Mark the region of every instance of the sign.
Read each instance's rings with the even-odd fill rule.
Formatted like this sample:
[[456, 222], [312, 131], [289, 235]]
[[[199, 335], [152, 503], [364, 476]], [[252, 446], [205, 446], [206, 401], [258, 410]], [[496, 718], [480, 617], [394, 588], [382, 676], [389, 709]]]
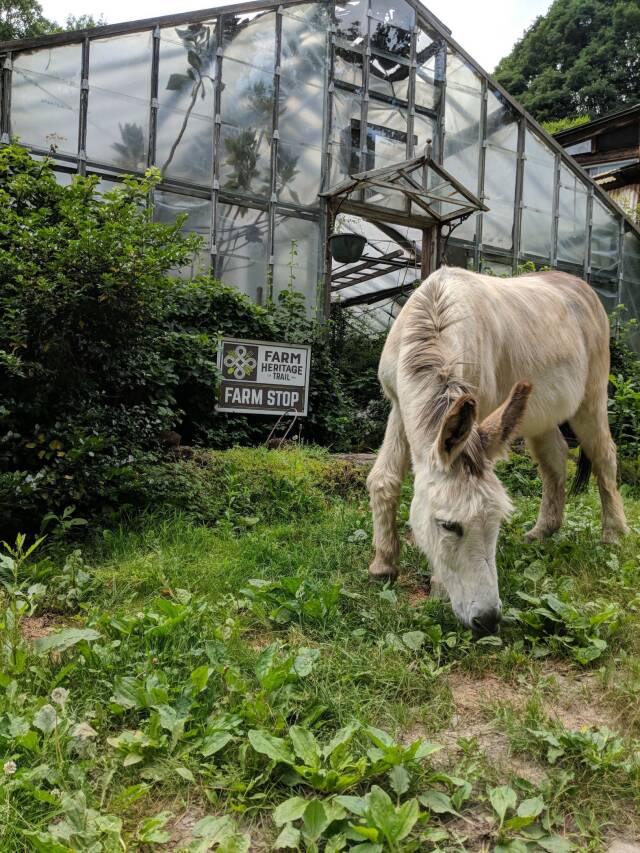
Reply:
[[268, 415], [296, 414], [300, 416], [307, 416], [311, 348], [307, 345], [295, 345], [238, 339], [222, 338], [218, 351], [218, 367], [221, 377], [216, 410], [223, 412], [248, 413]]

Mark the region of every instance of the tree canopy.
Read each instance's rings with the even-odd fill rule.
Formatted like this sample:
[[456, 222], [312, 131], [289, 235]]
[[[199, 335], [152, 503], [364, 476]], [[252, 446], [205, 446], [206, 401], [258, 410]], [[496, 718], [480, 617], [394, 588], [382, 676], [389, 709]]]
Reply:
[[0, 40], [7, 40], [17, 38], [27, 38], [56, 30], [56, 25], [44, 17], [42, 7], [36, 0], [0, 0]]
[[98, 20], [91, 14], [77, 16], [69, 15], [66, 20], [65, 25], [61, 26], [55, 22], [48, 20], [43, 14], [42, 6], [35, 0], [0, 0], [0, 41], [14, 39], [27, 38], [47, 33], [68, 30], [88, 29], [106, 23], [102, 15]]
[[555, 0], [546, 15], [539, 17], [516, 44], [511, 53], [498, 64], [495, 74], [498, 81], [538, 120], [545, 121], [584, 115], [594, 117], [640, 102], [640, 0]]

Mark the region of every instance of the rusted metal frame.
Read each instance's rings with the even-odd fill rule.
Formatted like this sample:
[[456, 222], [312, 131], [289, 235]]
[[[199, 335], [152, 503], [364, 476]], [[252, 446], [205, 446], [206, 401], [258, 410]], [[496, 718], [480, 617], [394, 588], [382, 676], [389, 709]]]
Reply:
[[332, 288], [332, 294], [340, 291], [366, 282], [380, 277], [388, 273], [393, 270], [410, 266], [409, 262], [405, 262], [399, 266], [395, 265], [390, 265], [386, 268], [375, 270], [368, 274], [360, 276], [352, 281]]
[[21, 50], [42, 48], [82, 42], [87, 37], [92, 40], [109, 36], [123, 35], [145, 30], [151, 30], [157, 26], [175, 26], [213, 19], [223, 14], [233, 15], [256, 12], [267, 12], [275, 10], [280, 6], [287, 7], [300, 5], [302, 0], [252, 0], [227, 6], [219, 6], [192, 11], [148, 18], [96, 27], [88, 29], [50, 34], [25, 39], [0, 41], [0, 52], [6, 50]]
[[[362, 90], [361, 98], [360, 133], [358, 159], [360, 169], [364, 165], [366, 170], [368, 150], [367, 145], [367, 128], [369, 96], [369, 85], [371, 56], [370, 35], [372, 23], [370, 8], [367, 9], [367, 34], [364, 40], [363, 51]], [[364, 191], [358, 194], [363, 201], [364, 199]]]
[[11, 140], [11, 97], [12, 71], [13, 65], [11, 52], [7, 52], [3, 57], [2, 68], [0, 75], [0, 84], [1, 88], [0, 95], [0, 144], [9, 144]]
[[403, 211], [395, 211], [392, 209], [384, 208], [372, 203], [347, 199], [340, 205], [340, 211], [364, 218], [375, 223], [379, 221], [385, 223], [393, 223], [418, 228], [431, 227], [434, 223], [432, 218], [429, 218], [412, 213], [408, 215]]
[[517, 156], [516, 169], [516, 178], [514, 208], [514, 218], [512, 234], [513, 270], [514, 275], [517, 273], [520, 256], [521, 233], [522, 227], [523, 194], [524, 178], [524, 169], [526, 156], [525, 151], [525, 136], [526, 124], [525, 120], [522, 116], [518, 116]]
[[221, 103], [223, 52], [223, 17], [216, 17], [216, 64], [213, 91], [213, 106], [212, 163], [212, 176], [210, 192], [211, 204], [210, 247], [210, 265], [214, 276], [218, 251], [218, 234], [219, 212], [218, 208], [220, 197], [220, 158], [219, 154], [221, 146]]
[[358, 295], [345, 299], [341, 304], [345, 307], [349, 307], [360, 304], [370, 304], [390, 299], [396, 296], [400, 296], [415, 290], [415, 283], [411, 282], [400, 286]]
[[352, 268], [345, 271], [343, 265], [332, 275], [332, 280], [336, 280], [346, 275], [350, 275], [370, 268], [381, 264], [384, 265], [388, 261], [402, 256], [404, 253], [402, 249], [398, 249], [386, 254], [376, 257], [367, 258], [367, 261], [363, 262]]
[[593, 188], [589, 186], [587, 196], [586, 221], [586, 236], [587, 240], [584, 265], [584, 279], [590, 282], [591, 274], [592, 249], [591, 245], [593, 226], [593, 207], [594, 195]]
[[[335, 3], [331, 3], [330, 20], [326, 49], [324, 112], [323, 156], [322, 161], [321, 187], [326, 189], [330, 185], [333, 153], [333, 109], [334, 95], [336, 35]], [[324, 318], [329, 319], [331, 310], [331, 292], [332, 260], [328, 240], [333, 224], [331, 216], [331, 203], [320, 195], [320, 232], [318, 265], [319, 269], [319, 285], [322, 289], [320, 303], [322, 307]]]
[[554, 185], [552, 209], [552, 224], [551, 247], [551, 266], [556, 268], [558, 260], [558, 247], [560, 207], [561, 173], [561, 158], [557, 152], [554, 154]]
[[622, 296], [622, 289], [624, 274], [624, 239], [626, 231], [626, 224], [624, 220], [620, 220], [619, 227], [618, 250], [617, 281], [617, 305], [620, 304]]
[[[486, 200], [484, 188], [486, 169], [486, 158], [488, 142], [488, 128], [487, 124], [488, 106], [488, 86], [485, 78], [481, 77], [480, 125], [479, 130], [479, 154], [477, 192], [479, 200], [484, 204]], [[484, 212], [480, 212], [476, 219], [476, 229], [474, 245], [474, 266], [476, 271], [480, 271], [481, 267]]]
[[[416, 54], [418, 30], [415, 26], [412, 32], [410, 46], [410, 63], [408, 95], [407, 110], [407, 129], [406, 152], [406, 159], [409, 160], [414, 157], [414, 131], [415, 109], [415, 97], [417, 65]], [[407, 211], [410, 212], [411, 206], [411, 201], [407, 198]]]
[[268, 210], [268, 227], [267, 244], [268, 252], [267, 303], [271, 304], [273, 297], [273, 278], [275, 258], [275, 239], [277, 192], [277, 170], [279, 143], [279, 120], [280, 98], [281, 68], [283, 10], [281, 5], [276, 11], [275, 42], [275, 61], [273, 81], [273, 101], [270, 170], [270, 194]]
[[440, 35], [456, 53], [462, 57], [480, 76], [485, 78], [492, 89], [499, 93], [506, 102], [513, 108], [516, 113], [526, 119], [530, 125], [544, 139], [546, 144], [561, 155], [563, 164], [576, 176], [589, 186], [592, 190], [609, 209], [617, 215], [623, 217], [630, 227], [640, 236], [640, 226], [631, 220], [618, 204], [588, 175], [581, 168], [556, 140], [487, 72], [479, 64], [468, 52], [463, 49], [440, 20], [421, 4], [415, 6], [419, 22], [421, 21]]
[[434, 141], [435, 155], [434, 160], [441, 166], [444, 161], [444, 152], [446, 129], [445, 117], [446, 103], [447, 73], [447, 46], [444, 42], [436, 56], [436, 73], [433, 78], [438, 77], [438, 64], [440, 64], [441, 83], [440, 84], [440, 98], [437, 113], [437, 131]]
[[86, 175], [87, 159], [86, 147], [89, 92], [90, 56], [90, 41], [88, 37], [85, 37], [82, 42], [81, 63], [81, 76], [80, 91], [77, 158], [77, 170], [79, 175]]
[[148, 147], [148, 156], [147, 161], [149, 166], [155, 165], [156, 156], [157, 121], [159, 106], [158, 95], [159, 81], [160, 40], [161, 36], [161, 31], [159, 26], [154, 28], [152, 35], [152, 53], [151, 76], [150, 103]]

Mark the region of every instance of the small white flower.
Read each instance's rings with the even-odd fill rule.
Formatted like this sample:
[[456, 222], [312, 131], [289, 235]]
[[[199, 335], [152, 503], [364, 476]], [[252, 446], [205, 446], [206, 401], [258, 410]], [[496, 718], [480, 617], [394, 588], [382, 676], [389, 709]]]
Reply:
[[69, 691], [67, 689], [60, 687], [53, 689], [51, 696], [52, 701], [59, 705], [64, 709], [66, 703], [69, 695]]
[[145, 613], [140, 611], [139, 610], [136, 614], [136, 618], [141, 621], [145, 619]]
[[97, 736], [97, 732], [89, 723], [85, 722], [81, 722], [74, 727], [72, 734], [72, 736], [78, 738], [82, 740], [86, 740]]
[[16, 773], [17, 769], [17, 765], [15, 761], [11, 760], [4, 763], [3, 768], [4, 774], [8, 776]]

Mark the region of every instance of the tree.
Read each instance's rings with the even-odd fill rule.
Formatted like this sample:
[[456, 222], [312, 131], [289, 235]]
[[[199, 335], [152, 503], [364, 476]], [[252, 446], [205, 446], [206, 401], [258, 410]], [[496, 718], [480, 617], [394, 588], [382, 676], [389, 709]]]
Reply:
[[36, 0], [0, 0], [0, 40], [5, 40], [32, 37], [58, 29], [56, 25], [44, 17], [42, 7]]
[[594, 117], [640, 102], [640, 0], [555, 0], [547, 14], [538, 18], [517, 43], [510, 54], [498, 64], [495, 74], [498, 81], [536, 118], [541, 121], [588, 115]]

